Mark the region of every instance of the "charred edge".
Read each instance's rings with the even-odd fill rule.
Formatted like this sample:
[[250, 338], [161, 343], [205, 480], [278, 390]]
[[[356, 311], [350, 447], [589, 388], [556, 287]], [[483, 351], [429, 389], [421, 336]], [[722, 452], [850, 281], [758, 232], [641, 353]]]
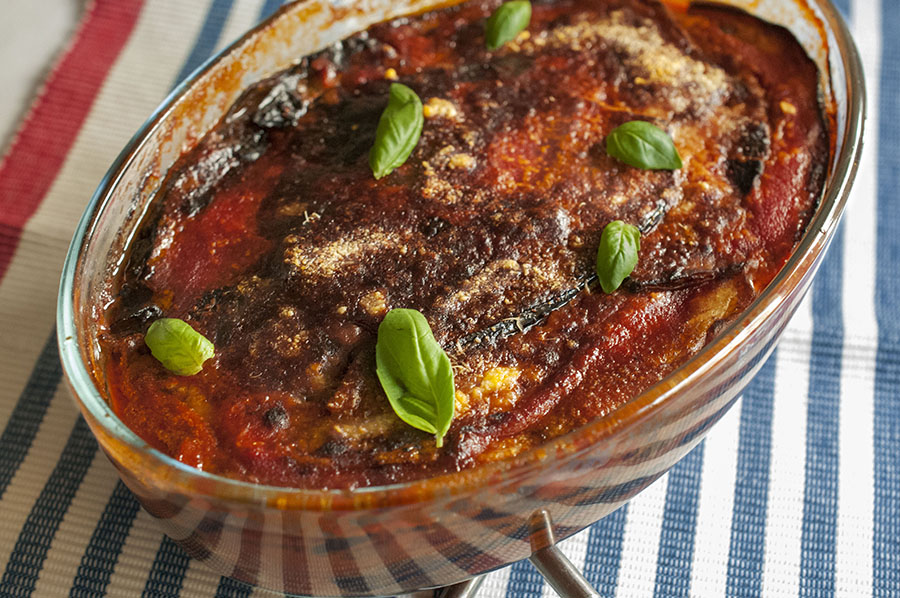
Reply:
[[163, 312], [156, 304], [150, 304], [124, 315], [110, 324], [110, 332], [115, 335], [128, 335], [143, 332], [150, 322], [161, 317]]
[[367, 31], [347, 39], [339, 41], [319, 52], [303, 59], [291, 69], [287, 76], [281, 76], [259, 103], [257, 109], [252, 118], [253, 123], [264, 129], [277, 129], [297, 126], [301, 118], [306, 115], [316, 95], [310, 87], [313, 83], [310, 78], [312, 64], [328, 64], [336, 71], [344, 71], [348, 65], [350, 57], [363, 51], [373, 51], [379, 43], [370, 37]]
[[642, 234], [647, 234], [650, 232], [660, 224], [669, 210], [669, 204], [661, 198], [657, 203], [655, 208], [638, 224], [638, 228]]
[[[461, 353], [474, 346], [490, 344], [517, 334], [524, 333], [539, 325], [554, 312], [562, 308], [572, 301], [580, 292], [594, 288], [598, 282], [597, 275], [591, 275], [578, 283], [576, 287], [562, 292], [550, 300], [527, 309], [517, 316], [505, 319], [489, 327], [462, 337], [456, 344], [456, 351]], [[744, 263], [738, 263], [722, 269], [699, 272], [681, 276], [673, 276], [665, 280], [641, 281], [626, 279], [622, 289], [628, 292], [660, 291], [676, 291], [704, 284], [729, 277], [744, 270]]]
[[253, 127], [244, 128], [239, 123], [232, 126], [238, 130], [223, 135], [223, 139], [236, 141], [235, 145], [227, 144], [220, 148], [213, 147], [208, 156], [202, 158], [178, 176], [170, 181], [165, 192], [167, 193], [181, 185], [190, 177], [199, 181], [198, 185], [186, 192], [179, 207], [182, 214], [189, 218], [193, 218], [206, 208], [214, 198], [214, 190], [218, 184], [232, 174], [241, 166], [255, 161], [263, 154], [268, 144], [268, 137], [264, 129]]
[[552, 313], [568, 304], [582, 291], [593, 286], [597, 283], [597, 275], [592, 275], [580, 281], [574, 288], [564, 291], [547, 301], [528, 308], [517, 316], [507, 318], [489, 327], [465, 336], [457, 341], [456, 348], [458, 352], [462, 352], [476, 345], [492, 344], [502, 339], [518, 334], [523, 333], [540, 324]]
[[661, 279], [646, 281], [639, 281], [632, 279], [627, 279], [623, 285], [626, 290], [636, 293], [641, 292], [657, 292], [676, 291], [730, 277], [744, 270], [745, 264], [741, 262], [722, 268], [697, 272], [681, 275], [674, 275], [666, 279]]
[[252, 117], [253, 124], [265, 129], [282, 128], [296, 126], [300, 120], [308, 111], [311, 102], [300, 91], [302, 85], [308, 78], [308, 62], [304, 60], [294, 69], [292, 74], [279, 80], [279, 81], [260, 102], [258, 109]]

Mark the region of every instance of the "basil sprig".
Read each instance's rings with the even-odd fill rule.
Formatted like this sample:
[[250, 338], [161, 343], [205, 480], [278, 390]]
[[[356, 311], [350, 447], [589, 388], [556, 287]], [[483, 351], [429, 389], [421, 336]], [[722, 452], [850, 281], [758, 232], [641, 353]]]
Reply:
[[606, 143], [608, 154], [613, 157], [633, 167], [650, 170], [673, 170], [680, 169], [683, 165], [682, 160], [670, 136], [663, 130], [648, 122], [642, 121], [630, 121], [619, 126], [608, 135]]
[[637, 263], [640, 246], [640, 232], [637, 227], [620, 221], [613, 221], [605, 227], [602, 234], [596, 262], [596, 272], [603, 291], [608, 294], [617, 290], [625, 279], [632, 273]]
[[214, 356], [215, 349], [213, 343], [195, 330], [189, 324], [179, 319], [165, 318], [154, 321], [149, 328], [145, 336], [145, 342], [150, 349], [153, 356], [169, 370], [178, 375], [187, 376], [196, 374], [202, 370], [204, 362]]
[[514, 40], [518, 34], [529, 26], [532, 13], [531, 3], [527, 0], [515, 0], [503, 4], [490, 16], [486, 24], [485, 36], [487, 49], [493, 51], [510, 41]]
[[376, 347], [376, 373], [395, 413], [406, 423], [415, 428], [434, 434], [437, 447], [441, 447], [454, 415], [455, 401], [454, 377], [449, 358], [437, 342], [424, 316], [419, 311], [408, 309], [394, 309], [389, 312], [379, 326]]
[[376, 132], [376, 139], [369, 158], [371, 168], [376, 179], [380, 179], [388, 175], [406, 162], [420, 139], [424, 124], [423, 107], [421, 100], [413, 90], [403, 84], [393, 83], [390, 88], [390, 96], [388, 106], [381, 115]]

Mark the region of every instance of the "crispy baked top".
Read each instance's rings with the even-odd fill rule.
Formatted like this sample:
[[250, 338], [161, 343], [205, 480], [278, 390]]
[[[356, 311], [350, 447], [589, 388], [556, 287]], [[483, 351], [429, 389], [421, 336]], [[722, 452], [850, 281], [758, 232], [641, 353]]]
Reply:
[[[749, 304], [780, 268], [806, 226], [823, 184], [830, 147], [818, 100], [816, 68], [787, 32], [734, 11], [702, 6], [677, 14], [652, 0], [561, 0], [536, 2], [529, 30], [494, 53], [484, 49], [484, 20], [499, 3], [485, 0], [379, 25], [301, 61], [295, 67], [250, 88], [217, 128], [174, 167], [133, 247], [104, 340], [113, 406], [125, 422], [155, 447], [202, 469], [259, 482], [302, 487], [353, 487], [409, 480], [503, 459], [608, 413], [682, 364]], [[387, 311], [399, 307], [421, 310], [454, 364], [457, 414], [443, 447], [395, 417], [373, 372], [376, 329]], [[368, 154], [394, 78], [415, 90], [426, 106], [423, 137], [405, 166], [376, 182], [368, 165]], [[151, 358], [141, 336], [159, 316], [184, 318], [216, 344], [216, 358], [196, 377], [176, 377]], [[685, 164], [676, 172], [634, 169], [606, 155], [604, 140], [614, 127], [634, 119], [652, 122], [672, 136]], [[621, 290], [607, 296], [595, 285], [594, 264], [601, 231], [612, 220], [625, 220], [643, 231], [638, 266]]]

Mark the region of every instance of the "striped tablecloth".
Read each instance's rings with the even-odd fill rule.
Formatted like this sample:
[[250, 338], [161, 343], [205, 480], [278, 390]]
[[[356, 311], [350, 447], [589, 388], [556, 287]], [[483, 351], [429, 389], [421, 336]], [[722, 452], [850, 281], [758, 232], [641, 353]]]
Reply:
[[[809, 296], [774, 354], [741, 401], [692, 454], [628, 505], [562, 546], [604, 596], [900, 596], [900, 0], [841, 0], [863, 55], [868, 78], [870, 106], [865, 157], [842, 229]], [[79, 28], [47, 80], [0, 165], [0, 572], [0, 596], [124, 596], [183, 597], [271, 595], [211, 573], [163, 536], [120, 482], [78, 415], [61, 378], [53, 326], [59, 272], [73, 228], [90, 195], [122, 146], [172, 87], [212, 53], [276, 8], [278, 0], [95, 0], [88, 5]], [[554, 595], [527, 561], [492, 574], [480, 592], [484, 597]]]

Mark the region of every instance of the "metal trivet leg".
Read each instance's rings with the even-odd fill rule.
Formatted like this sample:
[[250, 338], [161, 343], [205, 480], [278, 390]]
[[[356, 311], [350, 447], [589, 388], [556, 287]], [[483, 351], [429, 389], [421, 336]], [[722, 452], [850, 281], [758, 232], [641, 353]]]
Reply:
[[[531, 528], [530, 542], [533, 552], [529, 559], [550, 585], [562, 598], [601, 598], [599, 594], [557, 546], [550, 516], [546, 510], [540, 510], [533, 515], [530, 522]], [[484, 575], [458, 584], [437, 590], [435, 594], [436, 598], [474, 598], [484, 579]]]
[[530, 520], [531, 532], [530, 541], [533, 553], [529, 560], [545, 578], [552, 588], [563, 598], [600, 598], [600, 594], [594, 589], [581, 573], [562, 552], [557, 546], [549, 513], [544, 509], [535, 513]]
[[478, 590], [486, 577], [482, 575], [458, 584], [439, 589], [435, 594], [435, 598], [474, 598]]

